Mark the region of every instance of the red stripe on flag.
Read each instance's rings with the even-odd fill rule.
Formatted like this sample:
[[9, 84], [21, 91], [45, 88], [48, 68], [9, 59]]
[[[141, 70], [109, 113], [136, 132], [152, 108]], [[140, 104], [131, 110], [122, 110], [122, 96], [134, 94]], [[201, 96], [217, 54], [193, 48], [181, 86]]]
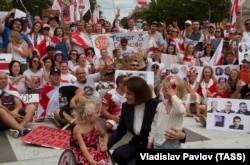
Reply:
[[9, 63], [0, 63], [0, 70], [6, 70], [7, 69], [8, 71]]

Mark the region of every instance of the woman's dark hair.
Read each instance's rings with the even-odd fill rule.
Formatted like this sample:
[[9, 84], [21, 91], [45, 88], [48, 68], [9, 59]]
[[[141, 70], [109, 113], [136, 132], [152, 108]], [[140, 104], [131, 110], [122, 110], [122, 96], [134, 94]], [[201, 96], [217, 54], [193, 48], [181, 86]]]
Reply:
[[85, 49], [86, 54], [87, 56], [87, 53], [90, 49], [93, 53], [93, 56], [95, 56], [95, 51], [93, 47], [89, 47]]
[[42, 60], [44, 63], [48, 60], [51, 60], [52, 64], [51, 68], [55, 68], [55, 63], [53, 58], [49, 56], [45, 56]]
[[23, 28], [23, 23], [21, 19], [19, 18], [15, 18], [10, 24], [10, 29], [13, 30], [13, 26], [15, 22], [20, 22], [21, 24], [21, 31], [18, 32], [21, 32]]
[[71, 60], [70, 54], [74, 52], [78, 53], [77, 54], [76, 62], [77, 60], [78, 62], [79, 55], [78, 51], [74, 49], [73, 49], [69, 52], [68, 56], [68, 59]]
[[9, 69], [8, 67], [9, 71], [9, 75], [12, 76], [14, 76], [11, 69], [12, 69], [13, 65], [16, 63], [18, 63], [20, 67], [20, 69], [19, 76], [22, 72], [21, 67], [21, 63], [20, 62], [16, 60], [12, 60], [9, 64]]
[[130, 78], [125, 82], [125, 85], [129, 91], [133, 92], [135, 96], [134, 96], [136, 100], [135, 101], [135, 105], [138, 105], [144, 103], [148, 101], [152, 98], [152, 91], [149, 86], [145, 80], [139, 77], [135, 76], [134, 76]]
[[29, 61], [29, 69], [32, 69], [33, 67], [32, 63], [35, 58], [37, 58], [39, 61], [39, 65], [37, 69], [39, 69], [37, 70], [41, 69], [42, 66], [40, 62], [40, 57], [37, 55], [35, 55], [31, 57]]
[[54, 31], [54, 36], [57, 36], [57, 30], [60, 29], [62, 30], [62, 36], [64, 36], [64, 29], [61, 27], [56, 27]]

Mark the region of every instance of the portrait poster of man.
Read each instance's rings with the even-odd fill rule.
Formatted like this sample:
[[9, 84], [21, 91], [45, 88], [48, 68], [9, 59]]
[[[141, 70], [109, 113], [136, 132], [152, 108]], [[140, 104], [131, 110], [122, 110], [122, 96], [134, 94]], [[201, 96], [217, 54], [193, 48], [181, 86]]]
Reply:
[[234, 69], [240, 70], [240, 69], [239, 65], [220, 65], [218, 66], [212, 66], [214, 72], [215, 78], [216, 76], [217, 80], [221, 77], [223, 77], [227, 79], [228, 79], [228, 77], [230, 73], [231, 70]]
[[154, 73], [151, 71], [139, 71], [123, 70], [116, 70], [115, 73], [115, 79], [120, 75], [125, 75], [129, 77], [132, 76], [137, 76], [142, 78], [145, 79], [148, 84], [154, 86]]
[[197, 81], [200, 81], [200, 79], [203, 67], [199, 66], [191, 66], [176, 64], [171, 64], [170, 67], [170, 74], [174, 76], [177, 76], [182, 79], [185, 80], [187, 79], [187, 75], [186, 74], [190, 67], [195, 67], [198, 71]]
[[[214, 98], [208, 98], [207, 105], [207, 112], [208, 110], [207, 117], [207, 121], [206, 128], [214, 130], [231, 131], [246, 132], [250, 132], [250, 109], [249, 111], [250, 106], [250, 102], [247, 101], [242, 99], [234, 99]], [[216, 109], [212, 112], [211, 109]], [[229, 113], [224, 113], [227, 112]]]
[[238, 58], [239, 64], [242, 64], [242, 60], [247, 56], [250, 56], [250, 42], [241, 42], [240, 44], [239, 42], [238, 51], [238, 56], [239, 60]]

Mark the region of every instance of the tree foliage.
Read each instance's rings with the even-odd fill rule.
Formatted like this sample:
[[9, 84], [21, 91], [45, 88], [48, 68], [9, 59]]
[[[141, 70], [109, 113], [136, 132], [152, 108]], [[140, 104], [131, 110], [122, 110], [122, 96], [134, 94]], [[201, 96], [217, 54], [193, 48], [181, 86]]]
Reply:
[[152, 0], [147, 9], [142, 12], [138, 12], [134, 13], [133, 17], [137, 18], [141, 18], [148, 21], [148, 22], [157, 21], [166, 21], [167, 23], [171, 23], [175, 17], [178, 21], [178, 23], [182, 25], [187, 19], [193, 20], [197, 20], [201, 21], [206, 18], [208, 19], [209, 17], [209, 7], [210, 5], [211, 17], [211, 22], [219, 22], [224, 18], [229, 18], [230, 16], [229, 14], [231, 6], [231, 2], [228, 0], [173, 0], [157, 0], [156, 4], [154, 0]]

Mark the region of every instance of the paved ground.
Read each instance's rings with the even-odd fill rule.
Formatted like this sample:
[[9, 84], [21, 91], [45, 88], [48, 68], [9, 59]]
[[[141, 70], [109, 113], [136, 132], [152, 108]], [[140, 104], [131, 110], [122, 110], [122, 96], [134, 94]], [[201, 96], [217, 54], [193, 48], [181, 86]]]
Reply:
[[[185, 117], [184, 122], [184, 126], [187, 130], [187, 134], [188, 138], [186, 143], [181, 146], [184, 148], [250, 148], [250, 135], [247, 133], [233, 132], [225, 131], [209, 130], [203, 127], [192, 118]], [[11, 162], [1, 163], [0, 164], [7, 165], [45, 165], [43, 164], [50, 165], [57, 165], [60, 156], [63, 150], [49, 148], [37, 146], [32, 145], [23, 143], [20, 139], [16, 139], [8, 135], [8, 132], [6, 131], [6, 135], [12, 149], [13, 149], [16, 160]], [[127, 134], [120, 143], [115, 145], [114, 147], [125, 143], [129, 140], [131, 136]], [[53, 126], [50, 120], [46, 122], [41, 123], [46, 125]], [[41, 124], [32, 123], [34, 124], [29, 125], [34, 128]], [[13, 153], [9, 153], [9, 156], [13, 156]]]

